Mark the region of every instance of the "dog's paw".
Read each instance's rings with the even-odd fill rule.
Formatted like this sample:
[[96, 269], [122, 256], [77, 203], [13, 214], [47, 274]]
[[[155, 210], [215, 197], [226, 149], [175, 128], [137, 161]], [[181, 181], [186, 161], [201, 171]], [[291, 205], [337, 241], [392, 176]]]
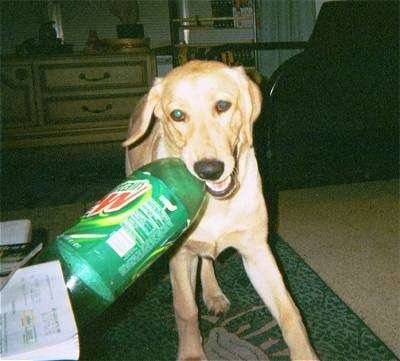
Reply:
[[227, 298], [223, 293], [221, 293], [216, 295], [210, 296], [204, 296], [204, 301], [210, 313], [211, 313], [215, 315], [219, 315], [225, 313], [229, 310], [230, 306], [230, 302]]
[[178, 357], [178, 361], [206, 361], [208, 360], [207, 357], [204, 352], [200, 352], [198, 355], [194, 356], [193, 353], [191, 355], [187, 355]]

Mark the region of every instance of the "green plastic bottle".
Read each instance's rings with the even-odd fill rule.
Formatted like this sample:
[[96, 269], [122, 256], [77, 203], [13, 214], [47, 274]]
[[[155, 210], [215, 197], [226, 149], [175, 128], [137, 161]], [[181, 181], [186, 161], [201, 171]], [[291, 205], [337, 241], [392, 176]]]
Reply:
[[69, 291], [78, 326], [86, 324], [101, 313], [110, 305], [163, 253], [168, 249], [193, 222], [199, 214], [205, 199], [205, 185], [192, 175], [181, 160], [174, 158], [165, 158], [151, 163], [137, 170], [98, 202], [71, 227], [59, 236], [40, 253], [36, 262], [42, 262], [54, 259], [60, 260], [67, 287]]

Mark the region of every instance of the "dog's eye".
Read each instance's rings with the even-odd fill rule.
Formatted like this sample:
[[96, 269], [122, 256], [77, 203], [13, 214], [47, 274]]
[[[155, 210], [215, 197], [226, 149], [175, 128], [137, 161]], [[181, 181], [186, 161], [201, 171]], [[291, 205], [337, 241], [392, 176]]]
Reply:
[[177, 109], [173, 111], [172, 111], [170, 115], [173, 120], [179, 122], [183, 121], [185, 119], [185, 115], [181, 110]]
[[227, 101], [219, 100], [216, 104], [216, 109], [218, 113], [226, 112], [226, 111], [230, 109], [231, 105], [231, 103]]

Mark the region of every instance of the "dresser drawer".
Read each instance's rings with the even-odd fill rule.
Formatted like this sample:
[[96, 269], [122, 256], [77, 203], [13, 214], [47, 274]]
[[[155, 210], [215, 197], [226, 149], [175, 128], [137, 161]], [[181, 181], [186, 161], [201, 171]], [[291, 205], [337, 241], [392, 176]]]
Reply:
[[148, 92], [155, 75], [155, 58], [151, 51], [142, 49], [134, 52], [90, 55], [78, 53], [52, 56], [23, 58], [9, 57], [2, 58], [0, 73], [0, 98], [2, 104], [1, 119], [2, 136], [0, 146], [9, 149], [37, 147], [52, 145], [65, 145], [120, 141], [126, 137], [130, 117], [134, 108], [144, 93]]
[[148, 87], [148, 81], [147, 66], [145, 61], [130, 61], [125, 62], [62, 64], [46, 64], [39, 67], [41, 89], [46, 92], [75, 91], [98, 89], [117, 88], [133, 88]]
[[51, 98], [46, 100], [44, 111], [45, 124], [73, 124], [85, 122], [111, 121], [114, 120], [124, 120], [128, 121], [132, 112], [142, 95], [134, 94], [125, 94], [123, 95], [113, 95], [101, 97], [73, 97]]

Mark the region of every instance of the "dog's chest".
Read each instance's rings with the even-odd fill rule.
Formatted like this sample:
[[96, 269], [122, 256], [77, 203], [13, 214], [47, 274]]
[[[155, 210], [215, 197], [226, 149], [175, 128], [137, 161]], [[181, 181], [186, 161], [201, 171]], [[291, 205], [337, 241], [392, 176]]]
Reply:
[[265, 219], [266, 224], [266, 213], [264, 204], [262, 198], [256, 196], [251, 198], [240, 196], [235, 196], [233, 200], [225, 201], [210, 199], [203, 216], [197, 225], [189, 235], [185, 245], [199, 255], [214, 258], [226, 248], [233, 246], [242, 240], [251, 233], [260, 221]]

